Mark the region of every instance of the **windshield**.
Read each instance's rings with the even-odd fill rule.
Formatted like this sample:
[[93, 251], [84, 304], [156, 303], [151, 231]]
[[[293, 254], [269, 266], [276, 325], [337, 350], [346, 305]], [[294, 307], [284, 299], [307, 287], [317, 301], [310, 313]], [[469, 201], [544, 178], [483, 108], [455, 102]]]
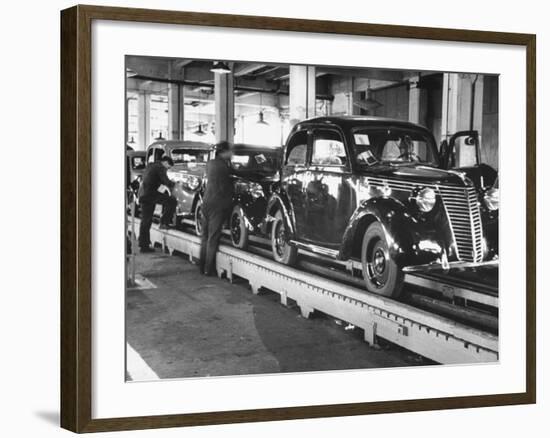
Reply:
[[408, 164], [421, 164], [433, 166], [438, 166], [438, 158], [435, 145], [431, 136], [419, 130], [407, 128], [362, 128], [354, 131], [353, 136], [355, 147], [355, 159], [357, 164], [368, 166], [378, 163], [395, 165]]
[[171, 152], [171, 157], [175, 164], [185, 164], [189, 165], [204, 164], [208, 161], [209, 157], [209, 150], [179, 149], [173, 149]]
[[279, 152], [271, 151], [235, 151], [231, 158], [231, 166], [235, 172], [249, 172], [267, 174], [274, 174], [277, 172], [280, 162], [280, 156]]

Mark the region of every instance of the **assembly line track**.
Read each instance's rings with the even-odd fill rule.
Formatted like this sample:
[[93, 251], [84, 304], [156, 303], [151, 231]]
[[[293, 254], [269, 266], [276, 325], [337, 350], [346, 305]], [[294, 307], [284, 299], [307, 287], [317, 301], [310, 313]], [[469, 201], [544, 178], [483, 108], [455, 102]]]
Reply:
[[[370, 293], [363, 289], [348, 285], [291, 267], [286, 266], [269, 259], [222, 244], [217, 255], [217, 268], [219, 278], [224, 276], [232, 282], [234, 275], [247, 280], [254, 294], [258, 294], [263, 287], [279, 294], [281, 303], [286, 305], [289, 299], [295, 301], [300, 309], [302, 316], [309, 318], [315, 310], [351, 324], [364, 330], [364, 338], [369, 344], [374, 345], [378, 337], [382, 338], [427, 358], [443, 364], [494, 362], [498, 360], [498, 336], [388, 298]], [[171, 253], [175, 251], [185, 254], [191, 259], [198, 259], [200, 252], [200, 238], [194, 235], [174, 230], [159, 230], [157, 225], [153, 225], [151, 232], [151, 242], [160, 244]], [[135, 219], [135, 231], [139, 231], [139, 220]]]

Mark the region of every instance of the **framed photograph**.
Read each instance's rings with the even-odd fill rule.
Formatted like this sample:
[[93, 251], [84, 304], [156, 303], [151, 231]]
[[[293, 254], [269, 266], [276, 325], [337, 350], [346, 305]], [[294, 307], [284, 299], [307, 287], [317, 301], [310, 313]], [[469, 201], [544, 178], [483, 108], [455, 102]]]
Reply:
[[87, 6], [76, 6], [61, 12], [61, 424], [76, 433], [535, 403], [536, 362], [535, 303], [535, 192], [535, 35], [464, 30]]

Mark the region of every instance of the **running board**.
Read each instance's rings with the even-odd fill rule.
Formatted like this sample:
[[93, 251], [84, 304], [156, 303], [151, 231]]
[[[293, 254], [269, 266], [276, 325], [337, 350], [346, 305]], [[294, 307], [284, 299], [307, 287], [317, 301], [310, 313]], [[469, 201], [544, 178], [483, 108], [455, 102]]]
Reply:
[[449, 262], [446, 264], [436, 262], [427, 264], [419, 265], [407, 266], [403, 268], [403, 272], [407, 273], [418, 272], [424, 272], [432, 270], [439, 270], [443, 269], [445, 270], [454, 269], [475, 268], [491, 266], [498, 266], [498, 260], [490, 260], [492, 261], [480, 262], [464, 262], [460, 261], [454, 262]]
[[299, 249], [307, 251], [325, 256], [336, 259], [338, 258], [339, 252], [338, 250], [334, 250], [316, 245], [299, 242], [295, 240], [290, 240], [290, 244], [297, 247]]

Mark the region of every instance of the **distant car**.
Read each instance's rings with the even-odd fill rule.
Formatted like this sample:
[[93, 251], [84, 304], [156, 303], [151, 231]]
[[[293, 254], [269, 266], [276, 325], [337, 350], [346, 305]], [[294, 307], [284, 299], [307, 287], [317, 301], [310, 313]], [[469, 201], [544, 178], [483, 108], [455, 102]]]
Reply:
[[[168, 172], [168, 177], [176, 183], [171, 193], [177, 200], [177, 204], [175, 222], [177, 227], [181, 226], [182, 220], [188, 218], [194, 219], [197, 234], [201, 235], [202, 200], [203, 184], [205, 175], [206, 163], [215, 155], [212, 145], [200, 142], [172, 140], [161, 140], [150, 145], [147, 149], [147, 164], [158, 161], [165, 155], [171, 157], [175, 164]], [[156, 211], [157, 215], [161, 211]]]
[[233, 200], [233, 209], [229, 221], [229, 226], [232, 244], [236, 247], [243, 249], [247, 247], [249, 234], [259, 234], [266, 212], [267, 202], [272, 193], [273, 184], [279, 181], [279, 170], [282, 151], [282, 147], [271, 147], [240, 144], [234, 144], [233, 155], [231, 159], [231, 167], [234, 180], [234, 186], [235, 194]]
[[127, 179], [126, 183], [129, 190], [128, 195], [128, 205], [130, 205], [132, 201], [131, 196], [136, 197], [140, 186], [143, 173], [146, 167], [146, 152], [144, 151], [127, 150], [126, 154], [127, 158]]
[[486, 219], [498, 215], [499, 202], [498, 189], [494, 184], [488, 189], [474, 183], [465, 170], [448, 168], [449, 164], [442, 164], [432, 133], [419, 125], [397, 120], [363, 116], [350, 117], [324, 117], [307, 120], [295, 125], [285, 144], [280, 174], [280, 183], [268, 202], [265, 228], [270, 229], [273, 257], [279, 262], [289, 265], [295, 262], [298, 248], [340, 260], [360, 259], [366, 288], [370, 292], [391, 297], [399, 297], [406, 272], [469, 267], [498, 263], [498, 223]]
[[440, 167], [444, 169], [459, 171], [463, 173], [480, 189], [491, 187], [495, 183], [498, 173], [495, 169], [482, 161], [479, 135], [478, 131], [472, 130], [460, 131], [451, 136], [448, 142], [444, 141], [440, 148]]
[[498, 254], [498, 238], [499, 220], [498, 197], [499, 193], [498, 182], [498, 173], [494, 168], [483, 162], [478, 131], [472, 130], [466, 130], [458, 132], [451, 136], [448, 142], [444, 141], [440, 147], [440, 167], [451, 171], [458, 172], [474, 184], [483, 200], [480, 204], [480, 208], [487, 246], [492, 248]]

